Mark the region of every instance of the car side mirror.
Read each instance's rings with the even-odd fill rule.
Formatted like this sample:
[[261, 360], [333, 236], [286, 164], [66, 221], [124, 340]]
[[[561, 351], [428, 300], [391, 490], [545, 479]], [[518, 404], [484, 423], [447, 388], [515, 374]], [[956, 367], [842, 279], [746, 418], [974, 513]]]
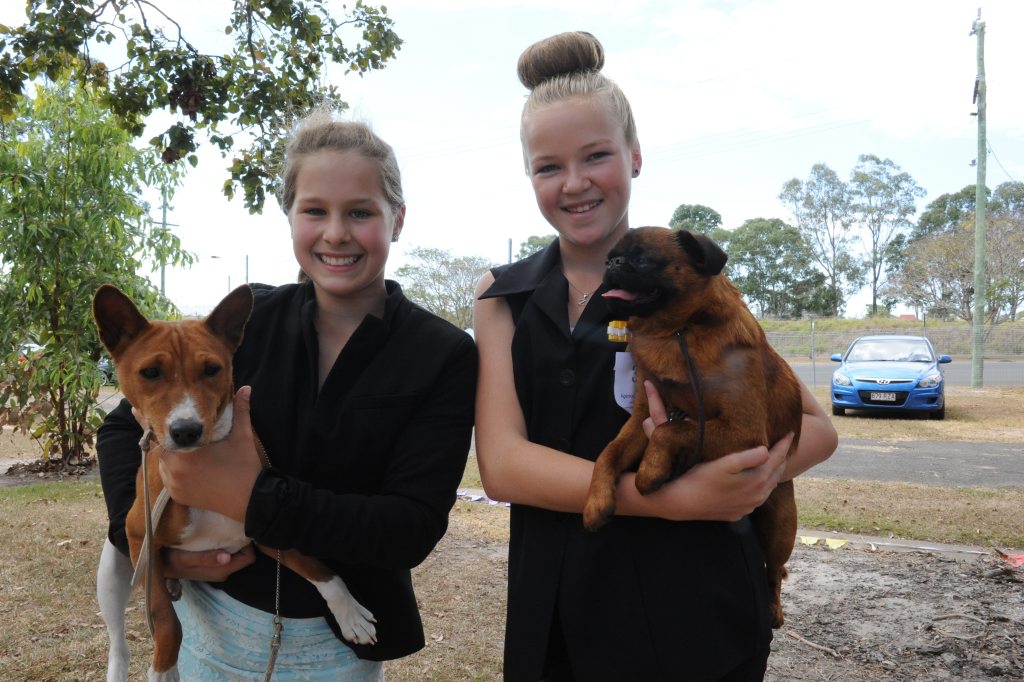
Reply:
[[831, 355], [831, 360], [835, 362], [842, 362], [842, 354], [840, 353], [835, 353]]
[[939, 363], [948, 363], [952, 362], [952, 359], [950, 355], [946, 354], [943, 354], [939, 356]]

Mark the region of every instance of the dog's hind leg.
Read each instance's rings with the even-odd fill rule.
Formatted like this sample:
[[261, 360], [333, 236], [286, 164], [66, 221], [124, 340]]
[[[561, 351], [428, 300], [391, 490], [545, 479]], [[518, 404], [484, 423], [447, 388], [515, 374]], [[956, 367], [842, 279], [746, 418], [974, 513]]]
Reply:
[[116, 549], [109, 539], [104, 543], [97, 572], [96, 585], [96, 593], [102, 616], [107, 628], [109, 640], [107, 675], [107, 682], [123, 682], [128, 679], [130, 653], [125, 636], [125, 613], [130, 598], [133, 569], [129, 558]]
[[164, 587], [166, 582], [159, 553], [154, 556], [152, 570], [153, 588], [150, 595], [151, 601], [149, 606], [153, 625], [154, 648], [151, 668], [148, 673], [148, 682], [179, 682], [177, 661], [182, 639], [182, 628], [172, 605], [171, 596]]
[[783, 580], [787, 577], [788, 572], [785, 565], [789, 559], [795, 544], [797, 528], [797, 514], [793, 482], [787, 481], [779, 484], [763, 505], [754, 511], [752, 518], [763, 550], [768, 581], [772, 594], [772, 626], [777, 629], [783, 625], [784, 619], [781, 601], [781, 589]]

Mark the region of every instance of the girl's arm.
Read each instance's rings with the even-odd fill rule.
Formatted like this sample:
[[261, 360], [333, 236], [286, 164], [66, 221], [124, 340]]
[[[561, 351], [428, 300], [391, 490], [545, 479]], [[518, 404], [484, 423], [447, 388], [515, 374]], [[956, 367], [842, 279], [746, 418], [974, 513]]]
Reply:
[[[476, 407], [476, 450], [485, 491], [494, 499], [572, 513], [582, 512], [593, 469], [593, 462], [528, 442], [525, 423], [515, 392], [511, 354], [514, 326], [506, 301], [500, 298], [476, 299], [474, 331], [481, 358]], [[762, 447], [731, 454], [708, 463], [700, 464], [654, 493], [643, 497], [635, 488], [632, 472], [622, 475], [617, 494], [617, 514], [661, 517], [674, 520], [736, 520], [763, 503], [784, 474], [789, 437], [769, 449]], [[818, 427], [814, 423], [806, 446], [802, 440], [799, 452], [788, 471], [802, 471], [830, 454], [814, 448], [827, 448], [827, 438], [817, 438]], [[494, 281], [490, 272], [481, 279], [477, 289], [478, 298]]]

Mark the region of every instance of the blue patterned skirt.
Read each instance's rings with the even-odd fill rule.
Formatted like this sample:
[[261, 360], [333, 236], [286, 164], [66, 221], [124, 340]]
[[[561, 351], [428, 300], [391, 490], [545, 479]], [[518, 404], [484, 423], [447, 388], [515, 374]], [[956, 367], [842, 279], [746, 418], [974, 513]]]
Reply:
[[[179, 678], [192, 682], [263, 680], [269, 659], [270, 643], [273, 634], [273, 616], [236, 600], [220, 590], [201, 582], [181, 581], [183, 595], [174, 605], [183, 629], [183, 642], [178, 661]], [[360, 660], [351, 648], [337, 638], [322, 618], [298, 619], [283, 618], [282, 640], [272, 679], [276, 682], [319, 681], [380, 682], [384, 679], [382, 662]]]

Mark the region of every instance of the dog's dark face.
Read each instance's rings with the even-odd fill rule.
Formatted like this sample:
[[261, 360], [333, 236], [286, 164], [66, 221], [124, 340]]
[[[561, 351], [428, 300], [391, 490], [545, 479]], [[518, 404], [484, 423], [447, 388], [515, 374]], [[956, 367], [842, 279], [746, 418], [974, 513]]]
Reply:
[[604, 280], [607, 291], [603, 296], [615, 317], [646, 317], [676, 302], [683, 296], [697, 295], [709, 278], [721, 273], [728, 257], [714, 242], [704, 235], [683, 230], [676, 231], [661, 227], [642, 227], [628, 231], [609, 252]]

